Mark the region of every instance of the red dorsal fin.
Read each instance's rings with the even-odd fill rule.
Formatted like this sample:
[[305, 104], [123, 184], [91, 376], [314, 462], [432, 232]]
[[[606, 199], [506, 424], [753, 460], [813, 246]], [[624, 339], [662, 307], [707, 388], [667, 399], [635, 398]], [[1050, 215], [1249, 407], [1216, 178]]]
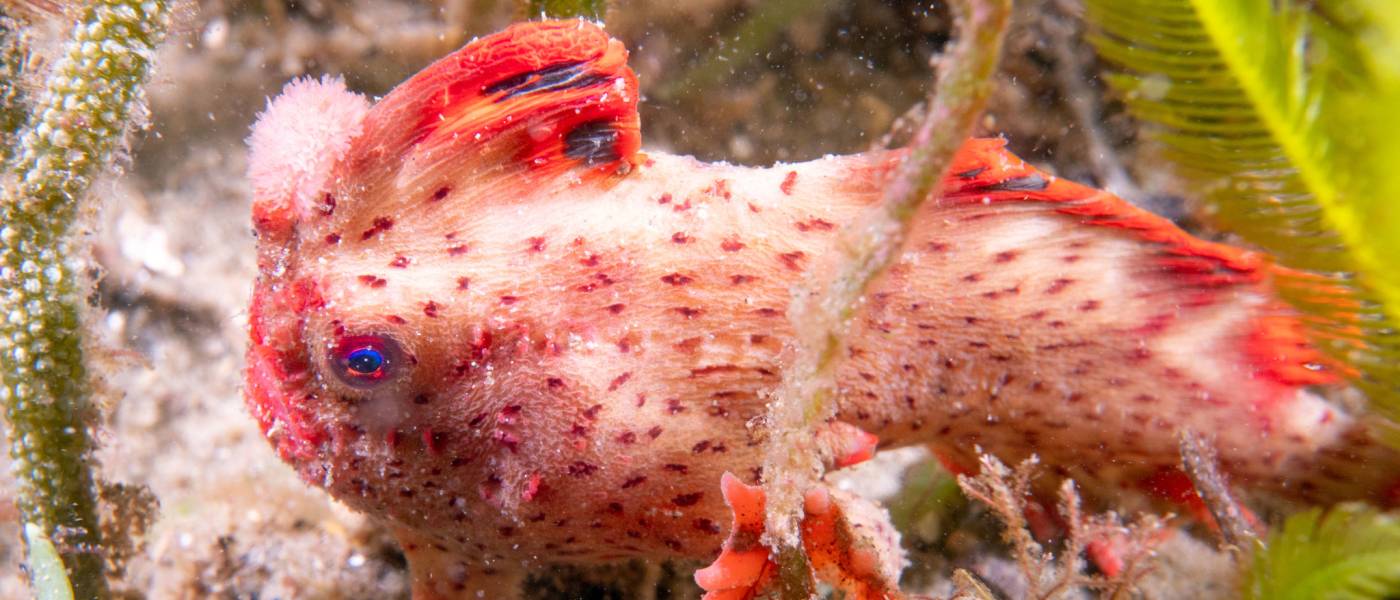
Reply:
[[640, 146], [636, 76], [627, 65], [627, 49], [594, 23], [582, 20], [524, 22], [473, 42], [422, 70], [375, 105], [366, 119], [364, 135], [350, 166], [361, 174], [415, 178], [422, 173], [484, 175], [492, 171], [527, 170], [538, 176], [581, 167], [585, 173], [606, 174], [627, 171]]

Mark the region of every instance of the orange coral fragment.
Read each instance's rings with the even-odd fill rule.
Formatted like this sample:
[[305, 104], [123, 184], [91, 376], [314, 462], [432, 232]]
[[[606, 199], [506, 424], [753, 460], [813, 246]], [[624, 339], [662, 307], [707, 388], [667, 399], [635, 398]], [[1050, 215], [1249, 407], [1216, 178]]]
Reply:
[[[827, 488], [818, 486], [804, 495], [804, 517], [801, 526], [802, 540], [813, 574], [821, 580], [842, 590], [855, 600], [885, 600], [903, 597], [882, 567], [884, 554], [890, 550], [880, 547], [883, 538], [868, 530], [870, 524], [857, 524]], [[745, 485], [729, 472], [722, 477], [721, 488], [726, 502], [734, 513], [733, 527], [720, 555], [711, 565], [696, 571], [694, 580], [706, 591], [705, 600], [748, 599], [762, 593], [772, 583], [778, 567], [771, 557], [771, 550], [760, 542], [766, 499], [761, 487]]]

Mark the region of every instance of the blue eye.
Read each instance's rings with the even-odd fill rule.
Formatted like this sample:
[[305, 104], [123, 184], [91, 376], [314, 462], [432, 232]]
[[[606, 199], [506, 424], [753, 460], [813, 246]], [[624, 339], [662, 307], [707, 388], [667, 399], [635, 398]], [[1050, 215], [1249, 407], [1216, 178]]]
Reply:
[[392, 376], [399, 356], [397, 345], [390, 339], [374, 335], [344, 337], [338, 342], [331, 358], [332, 369], [341, 380], [352, 387], [368, 388], [385, 380]]
[[356, 375], [371, 376], [379, 372], [384, 363], [383, 353], [374, 348], [361, 348], [351, 351], [346, 360], [346, 365], [349, 370]]

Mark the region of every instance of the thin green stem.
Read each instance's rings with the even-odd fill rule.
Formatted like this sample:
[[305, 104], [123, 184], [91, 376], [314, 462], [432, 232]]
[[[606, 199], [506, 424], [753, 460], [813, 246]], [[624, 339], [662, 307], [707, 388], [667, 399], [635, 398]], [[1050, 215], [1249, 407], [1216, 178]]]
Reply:
[[781, 570], [790, 570], [801, 557], [798, 532], [804, 493], [816, 484], [823, 471], [814, 433], [817, 427], [836, 414], [835, 371], [844, 352], [848, 324], [868, 286], [892, 263], [904, 244], [913, 216], [926, 201], [934, 200], [938, 185], [986, 104], [1010, 12], [1010, 0], [956, 0], [951, 4], [960, 30], [959, 38], [944, 56], [926, 116], [914, 135], [908, 155], [886, 187], [882, 201], [843, 231], [833, 251], [839, 254], [830, 275], [814, 272], [795, 295], [788, 313], [797, 334], [797, 350], [769, 407], [768, 424], [770, 433], [764, 467], [764, 486], [767, 494], [766, 537], [778, 556]]
[[14, 471], [19, 485], [18, 503], [24, 526], [36, 525], [60, 550], [77, 598], [101, 598], [107, 595], [91, 460], [92, 392], [83, 354], [81, 307], [87, 290], [80, 277], [84, 270], [72, 247], [74, 230], [91, 182], [106, 170], [141, 96], [140, 86], [148, 76], [154, 51], [169, 24], [167, 0], [96, 0], [80, 11], [71, 34], [35, 102], [26, 127], [19, 133], [12, 173], [0, 204], [0, 284], [0, 399], [4, 405]]

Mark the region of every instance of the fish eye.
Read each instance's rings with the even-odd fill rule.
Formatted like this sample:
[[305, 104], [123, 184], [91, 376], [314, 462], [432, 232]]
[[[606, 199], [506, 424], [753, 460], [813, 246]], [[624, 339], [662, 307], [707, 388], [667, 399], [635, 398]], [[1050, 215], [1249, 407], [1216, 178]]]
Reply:
[[369, 388], [393, 377], [401, 354], [396, 343], [387, 337], [376, 335], [360, 335], [341, 338], [331, 356], [331, 369], [341, 381], [353, 387], [362, 388]]

